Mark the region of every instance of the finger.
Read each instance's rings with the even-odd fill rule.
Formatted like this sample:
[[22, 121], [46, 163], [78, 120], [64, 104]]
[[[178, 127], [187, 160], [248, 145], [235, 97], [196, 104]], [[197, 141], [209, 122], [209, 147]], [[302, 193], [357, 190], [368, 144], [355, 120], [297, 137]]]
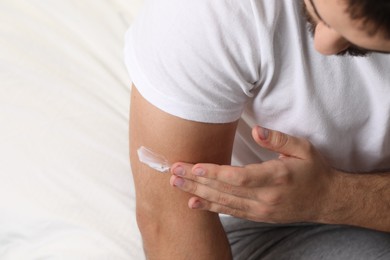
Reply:
[[[187, 179], [192, 180], [223, 192], [234, 194], [243, 197], [250, 197], [251, 190], [248, 188], [256, 188], [268, 185], [273, 178], [273, 176], [275, 169], [266, 164], [257, 164], [247, 165], [243, 167], [238, 167], [226, 165], [208, 164], [195, 164], [197, 165], [182, 163], [174, 163], [171, 168], [171, 174]], [[244, 188], [246, 189], [239, 189], [236, 187]]]
[[312, 151], [312, 146], [310, 142], [305, 139], [291, 136], [281, 132], [264, 128], [260, 126], [255, 126], [252, 130], [252, 135], [256, 142], [261, 146], [272, 151], [282, 154], [286, 156], [299, 158], [304, 159], [308, 157]]
[[255, 168], [254, 165], [250, 165], [243, 167], [231, 166], [227, 165], [205, 164], [195, 164], [192, 169], [192, 175], [199, 177], [204, 178], [218, 181], [218, 182], [239, 187], [253, 187], [258, 186], [261, 181], [263, 175], [265, 175], [262, 168], [263, 168], [261, 164], [257, 164]]
[[172, 174], [182, 178], [198, 182], [199, 183], [215, 188], [218, 186], [218, 182], [216, 180], [200, 177], [195, 175], [191, 173], [191, 170], [193, 166], [193, 164], [182, 163], [180, 162], [172, 165], [171, 170]]
[[229, 186], [231, 187], [223, 187], [224, 191], [219, 190], [218, 188], [214, 188], [191, 180], [186, 179], [173, 175], [170, 180], [170, 184], [175, 187], [181, 190], [194, 195], [198, 196], [207, 200], [213, 202], [228, 206], [234, 208], [245, 209], [249, 202], [251, 198], [256, 196], [248, 194], [248, 189], [243, 189], [239, 187]]
[[270, 165], [261, 163], [262, 164], [253, 164], [247, 165], [243, 167], [238, 167], [225, 165], [205, 164], [198, 164], [194, 165], [191, 172], [199, 178], [195, 180], [204, 183], [206, 182], [202, 180], [201, 181], [200, 177], [208, 179], [217, 181], [219, 183], [224, 183], [228, 185], [245, 188], [248, 190], [250, 188], [258, 188], [267, 185], [273, 178], [275, 168], [270, 167]]
[[182, 177], [190, 178], [194, 179], [196, 177], [191, 174], [186, 174], [189, 173], [190, 173], [193, 166], [193, 164], [191, 164], [180, 162], [176, 162], [178, 163], [174, 163], [170, 168], [170, 170], [171, 174]]
[[[212, 190], [233, 195], [238, 197], [252, 199], [257, 198], [254, 188], [258, 189], [259, 187], [268, 185], [272, 178], [273, 174], [256, 174], [252, 180], [247, 182], [247, 185], [243, 185], [245, 181], [237, 182], [233, 180], [226, 182], [219, 180], [225, 180], [222, 176], [216, 179], [207, 178], [207, 174], [202, 177], [197, 176], [193, 174], [188, 174], [186, 171], [192, 166], [188, 164], [178, 163], [172, 168], [173, 175], [170, 181], [172, 186], [181, 186], [179, 185], [175, 185], [174, 180], [175, 180], [181, 184], [183, 181], [173, 177], [176, 176], [188, 181], [184, 191], [191, 192], [191, 189], [195, 191], [196, 185], [200, 185], [206, 186]], [[244, 167], [249, 171], [258, 172], [258, 169], [254, 169], [258, 165], [248, 165]], [[234, 167], [227, 166], [221, 168], [229, 169]], [[234, 174], [239, 174], [243, 175], [244, 173], [238, 172]], [[225, 171], [221, 171], [220, 174], [222, 175]], [[208, 166], [213, 166], [215, 165], [208, 164]], [[208, 168], [206, 164], [205, 170]], [[222, 167], [217, 167], [218, 170]], [[233, 183], [232, 185], [227, 182]], [[199, 164], [198, 167], [202, 167]], [[190, 188], [190, 191], [187, 190]], [[271, 171], [273, 173], [272, 168]]]
[[202, 210], [233, 216], [239, 218], [255, 221], [259, 221], [259, 220], [258, 216], [252, 214], [248, 211], [243, 210], [229, 207], [227, 206], [212, 202], [196, 197], [191, 197], [188, 203], [189, 208], [198, 210]]
[[248, 175], [242, 167], [237, 167], [225, 165], [209, 164], [196, 164], [196, 165], [178, 162], [171, 166], [171, 174], [182, 177], [188, 179], [205, 183], [207, 179], [221, 181], [233, 185], [239, 185], [244, 183], [245, 179], [244, 175]]

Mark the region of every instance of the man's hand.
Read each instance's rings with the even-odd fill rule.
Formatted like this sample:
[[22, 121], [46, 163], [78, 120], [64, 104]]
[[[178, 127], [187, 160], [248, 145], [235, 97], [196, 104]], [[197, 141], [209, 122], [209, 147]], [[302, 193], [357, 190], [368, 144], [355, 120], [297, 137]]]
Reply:
[[256, 142], [261, 146], [280, 154], [278, 159], [258, 164], [254, 164], [243, 167], [223, 166], [212, 164], [198, 164], [194, 165], [182, 163], [175, 163], [170, 171], [173, 175], [170, 180], [171, 185], [196, 196], [191, 198], [188, 204], [190, 208], [222, 213], [259, 222], [280, 223], [285, 223], [307, 221], [321, 222], [322, 216], [329, 213], [328, 205], [332, 204], [332, 189], [338, 172], [330, 167], [316, 150], [311, 143], [304, 139], [293, 137], [283, 133], [262, 128], [257, 126], [253, 129], [252, 134]]

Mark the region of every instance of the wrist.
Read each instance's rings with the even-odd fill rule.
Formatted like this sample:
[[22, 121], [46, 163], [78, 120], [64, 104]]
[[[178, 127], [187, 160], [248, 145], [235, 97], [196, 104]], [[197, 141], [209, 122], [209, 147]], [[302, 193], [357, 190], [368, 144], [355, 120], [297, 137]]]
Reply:
[[388, 216], [389, 212], [390, 184], [390, 177], [389, 173], [374, 173], [366, 174], [348, 173], [339, 171], [335, 171], [326, 197], [319, 221], [320, 223], [331, 224], [339, 224], [356, 226], [390, 232], [390, 220]]
[[356, 205], [353, 201], [356, 195], [354, 189], [358, 176], [354, 174], [348, 173], [333, 169], [330, 175], [330, 180], [328, 183], [327, 191], [325, 197], [322, 209], [320, 214], [319, 221], [320, 223], [329, 224], [345, 224], [350, 223], [355, 211], [354, 207]]

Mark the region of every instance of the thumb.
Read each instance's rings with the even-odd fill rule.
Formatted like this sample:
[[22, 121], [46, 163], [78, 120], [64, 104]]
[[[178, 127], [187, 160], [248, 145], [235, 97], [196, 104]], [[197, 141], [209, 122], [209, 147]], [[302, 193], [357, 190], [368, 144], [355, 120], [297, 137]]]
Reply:
[[281, 154], [285, 156], [299, 158], [304, 159], [308, 157], [312, 150], [312, 146], [310, 142], [305, 139], [291, 136], [281, 132], [267, 129], [260, 126], [255, 126], [252, 130], [252, 135], [255, 141], [261, 146], [267, 149]]

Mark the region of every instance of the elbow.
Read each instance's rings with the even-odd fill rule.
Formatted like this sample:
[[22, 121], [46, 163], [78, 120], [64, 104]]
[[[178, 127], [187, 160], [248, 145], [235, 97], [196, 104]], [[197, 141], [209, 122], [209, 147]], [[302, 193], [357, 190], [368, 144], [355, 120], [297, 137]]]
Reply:
[[170, 208], [162, 199], [159, 203], [154, 200], [153, 201], [145, 200], [137, 200], [136, 215], [137, 224], [143, 240], [145, 247], [151, 247], [153, 248], [160, 244], [164, 244], [164, 240], [172, 236], [175, 229], [175, 226], [179, 224], [180, 220], [177, 209]]
[[152, 210], [145, 207], [141, 207], [137, 206], [136, 213], [136, 218], [138, 227], [142, 236], [144, 240], [151, 240], [154, 236], [154, 238], [158, 237], [161, 233], [163, 228], [163, 221], [161, 217], [156, 213], [156, 210]]

